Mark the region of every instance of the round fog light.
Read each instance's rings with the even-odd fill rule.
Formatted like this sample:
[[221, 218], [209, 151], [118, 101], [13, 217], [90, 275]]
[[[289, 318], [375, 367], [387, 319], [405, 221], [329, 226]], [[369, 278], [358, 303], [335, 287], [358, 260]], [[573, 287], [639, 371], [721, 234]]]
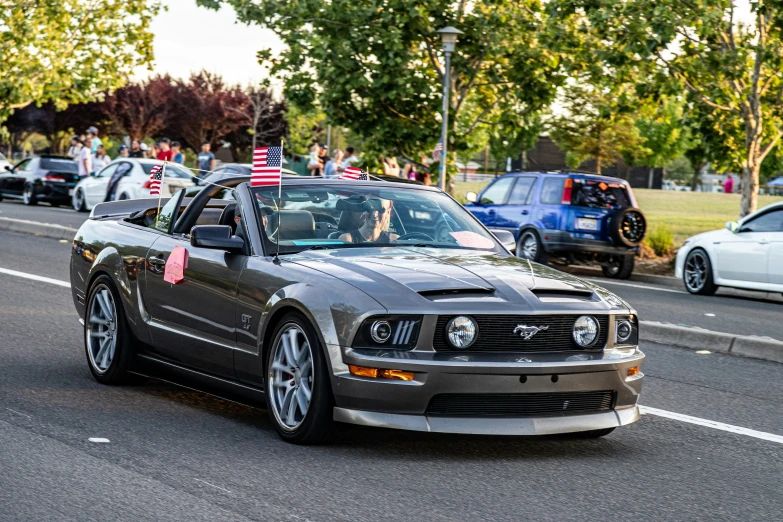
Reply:
[[472, 345], [477, 337], [478, 327], [474, 319], [464, 316], [459, 316], [450, 320], [446, 327], [447, 336], [449, 341], [454, 348], [463, 349], [467, 348]]
[[584, 348], [588, 347], [595, 343], [598, 337], [599, 327], [598, 323], [595, 318], [588, 316], [580, 316], [574, 324], [572, 334], [573, 338], [577, 345]]
[[392, 329], [390, 324], [386, 321], [380, 320], [382, 321], [376, 321], [372, 324], [370, 333], [372, 340], [379, 344], [382, 344], [389, 340], [391, 336]]
[[622, 343], [628, 341], [632, 334], [632, 324], [628, 321], [619, 321], [616, 326], [616, 337], [618, 342]]

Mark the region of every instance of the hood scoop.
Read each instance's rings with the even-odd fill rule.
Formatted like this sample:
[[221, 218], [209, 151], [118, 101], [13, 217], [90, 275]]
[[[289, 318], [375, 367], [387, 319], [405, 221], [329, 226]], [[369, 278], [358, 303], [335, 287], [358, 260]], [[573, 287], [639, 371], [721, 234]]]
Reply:
[[483, 296], [494, 294], [495, 290], [491, 288], [473, 287], [466, 287], [464, 288], [449, 288], [435, 289], [421, 290], [416, 293], [422, 296], [434, 300], [464, 297]]
[[545, 302], [582, 301], [593, 301], [597, 300], [593, 292], [589, 290], [535, 288], [530, 291], [541, 301]]

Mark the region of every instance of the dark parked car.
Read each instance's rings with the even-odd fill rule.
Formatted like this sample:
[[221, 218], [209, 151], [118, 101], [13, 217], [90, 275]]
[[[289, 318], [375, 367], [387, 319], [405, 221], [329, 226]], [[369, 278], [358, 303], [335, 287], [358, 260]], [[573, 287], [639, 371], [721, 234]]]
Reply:
[[74, 188], [80, 180], [77, 162], [68, 157], [63, 156], [43, 155], [24, 159], [12, 167], [6, 167], [5, 171], [0, 172], [0, 201], [4, 198], [22, 199], [26, 205], [34, 205], [41, 201], [49, 202], [53, 205], [70, 204]]
[[624, 279], [630, 277], [634, 266], [634, 257], [646, 231], [646, 219], [638, 208], [631, 188], [625, 180], [583, 173], [543, 173], [527, 172], [509, 174], [498, 177], [479, 194], [469, 193], [467, 207], [487, 228], [508, 230], [516, 236], [516, 256], [538, 262], [546, 262], [551, 255], [567, 263], [598, 262], [607, 277]]

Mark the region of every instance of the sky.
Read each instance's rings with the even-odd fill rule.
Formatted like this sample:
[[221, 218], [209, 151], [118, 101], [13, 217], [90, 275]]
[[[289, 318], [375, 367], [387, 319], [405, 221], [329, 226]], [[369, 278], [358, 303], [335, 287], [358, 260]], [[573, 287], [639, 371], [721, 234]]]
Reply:
[[176, 78], [187, 78], [191, 72], [197, 72], [203, 69], [220, 74], [227, 83], [246, 85], [257, 82], [264, 78], [264, 71], [256, 60], [256, 51], [270, 47], [277, 52], [282, 48], [282, 43], [271, 31], [255, 26], [248, 26], [238, 23], [233, 9], [225, 6], [218, 12], [197, 6], [195, 0], [162, 0], [169, 9], [160, 13], [152, 22], [151, 29], [154, 35], [154, 51], [155, 59], [152, 73], [144, 68], [136, 71], [137, 79], [143, 79], [151, 75], [167, 73]]

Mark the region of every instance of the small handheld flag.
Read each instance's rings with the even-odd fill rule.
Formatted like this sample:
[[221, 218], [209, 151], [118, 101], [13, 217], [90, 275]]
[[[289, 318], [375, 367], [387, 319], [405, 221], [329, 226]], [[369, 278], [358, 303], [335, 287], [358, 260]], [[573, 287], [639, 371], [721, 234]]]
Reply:
[[443, 145], [442, 140], [439, 140], [432, 152], [432, 157], [434, 161], [440, 161], [443, 149]]
[[161, 192], [161, 186], [163, 178], [163, 169], [162, 165], [156, 165], [151, 169], [150, 174], [149, 180], [150, 196], [160, 196]]
[[338, 179], [345, 180], [354, 180], [365, 181], [369, 180], [368, 174], [363, 170], [361, 168], [349, 166], [343, 172]]
[[283, 150], [281, 146], [276, 147], [260, 147], [255, 149], [253, 155], [253, 164], [251, 174], [251, 187], [262, 186], [278, 185], [281, 183], [282, 171], [282, 160]]

